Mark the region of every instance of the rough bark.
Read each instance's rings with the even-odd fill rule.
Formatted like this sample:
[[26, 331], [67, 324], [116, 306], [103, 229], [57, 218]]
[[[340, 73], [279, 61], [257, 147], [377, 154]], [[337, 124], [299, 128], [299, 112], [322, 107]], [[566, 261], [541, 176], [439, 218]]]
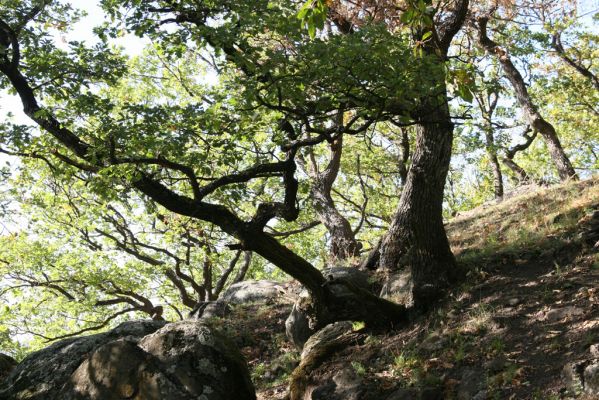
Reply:
[[329, 250], [330, 256], [333, 260], [345, 260], [350, 258], [359, 256], [361, 247], [349, 222], [337, 209], [331, 194], [333, 184], [338, 175], [340, 167], [343, 147], [342, 135], [330, 145], [330, 158], [329, 163], [323, 171], [318, 171], [318, 167], [314, 159], [310, 168], [304, 167], [310, 175], [312, 182], [310, 193], [312, 202], [319, 219], [326, 228], [331, 237], [331, 241]]
[[510, 158], [504, 157], [502, 160], [503, 164], [507, 167], [514, 173], [515, 179], [518, 183], [525, 183], [530, 181], [530, 177], [524, 169]]
[[518, 183], [528, 183], [531, 179], [525, 170], [513, 160], [517, 152], [525, 150], [530, 146], [536, 137], [537, 133], [535, 130], [532, 135], [527, 135], [530, 131], [530, 127], [528, 125], [522, 134], [522, 136], [526, 139], [525, 143], [516, 145], [506, 151], [505, 155], [501, 161], [515, 174], [516, 179]]
[[461, 28], [465, 20], [469, 4], [469, 0], [461, 0], [456, 3], [453, 10], [444, 21], [439, 22], [433, 34], [433, 40], [423, 46], [423, 50], [431, 57], [436, 57], [439, 67], [437, 76], [440, 93], [428, 94], [422, 98], [422, 106], [416, 113], [416, 142], [410, 170], [400, 198], [398, 207], [388, 232], [382, 240], [378, 265], [385, 270], [392, 271], [405, 267], [410, 269], [413, 288], [414, 309], [424, 309], [441, 296], [444, 290], [457, 275], [457, 271], [455, 259], [451, 251], [443, 223], [442, 212], [443, 196], [451, 155], [454, 125], [451, 119], [447, 99], [445, 80], [442, 65], [446, 60], [449, 47], [453, 38]]
[[487, 27], [489, 16], [485, 15], [478, 18], [478, 39], [481, 46], [490, 54], [495, 56], [498, 60], [503, 70], [506, 77], [510, 82], [514, 90], [523, 112], [532, 128], [539, 132], [545, 141], [547, 145], [552, 160], [556, 167], [560, 180], [578, 179], [577, 175], [570, 161], [562, 147], [554, 126], [544, 119], [533, 102], [527, 89], [524, 79], [512, 61], [507, 51], [503, 49], [495, 42], [488, 37], [487, 32]]
[[397, 210], [388, 232], [381, 243], [379, 267], [392, 272], [402, 267], [410, 268], [412, 274], [414, 303], [420, 306], [425, 306], [439, 296], [448, 285], [455, 272], [455, 261], [444, 228], [442, 214], [443, 192], [450, 162], [453, 134], [453, 124], [450, 119], [448, 105], [445, 103], [438, 107], [431, 106], [425, 120], [417, 126], [416, 146], [412, 163], [407, 180], [402, 192]]
[[410, 146], [408, 132], [407, 128], [401, 128], [401, 137], [399, 141], [400, 153], [398, 166], [398, 170], [400, 177], [402, 186], [406, 184], [409, 167], [408, 169], [408, 165], [410, 156]]

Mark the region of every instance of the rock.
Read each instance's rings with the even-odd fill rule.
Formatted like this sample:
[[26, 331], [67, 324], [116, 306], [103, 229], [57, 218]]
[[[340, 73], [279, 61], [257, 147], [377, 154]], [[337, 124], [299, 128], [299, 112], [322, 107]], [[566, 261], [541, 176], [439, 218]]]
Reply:
[[459, 400], [472, 400], [478, 393], [482, 391], [485, 383], [485, 376], [481, 370], [465, 369], [462, 374], [460, 384], [458, 385], [456, 399]]
[[362, 288], [368, 289], [370, 285], [369, 282], [369, 277], [367, 273], [354, 267], [332, 267], [321, 270], [324, 277], [330, 280], [337, 279], [344, 279], [356, 286]]
[[95, 349], [109, 342], [122, 338], [127, 338], [132, 341], [138, 340], [164, 326], [165, 322], [161, 321], [146, 320], [146, 321], [125, 322], [108, 332], [87, 336], [62, 340], [29, 355], [17, 366], [6, 380], [0, 384], [0, 399], [6, 399], [17, 398], [41, 400], [61, 399], [60, 391], [63, 385], [69, 381], [71, 375]]
[[520, 304], [521, 302], [522, 301], [518, 298], [510, 298], [507, 302], [508, 305], [514, 307]]
[[577, 361], [566, 364], [562, 372], [562, 376], [567, 390], [571, 395], [577, 396], [583, 393], [594, 395], [599, 395], [599, 360], [595, 359], [596, 360], [587, 360]]
[[138, 400], [195, 399], [225, 400], [234, 397], [241, 400], [255, 400], [255, 395], [246, 365], [233, 345], [205, 322], [187, 320], [165, 325], [164, 321], [143, 321], [127, 322], [108, 332], [60, 341], [27, 357], [0, 386], [0, 398], [4, 400], [115, 400], [127, 399]]
[[315, 388], [312, 392], [309, 398], [312, 400], [358, 400], [362, 399], [362, 395], [366, 389], [363, 385], [362, 379], [357, 375], [353, 369], [349, 368], [344, 368], [339, 371], [333, 376], [332, 380], [322, 385]]
[[584, 369], [583, 377], [584, 379], [584, 393], [591, 395], [599, 395], [599, 360], [596, 360], [593, 362]]
[[16, 366], [18, 364], [15, 359], [7, 355], [0, 353], [0, 382], [2, 382], [11, 372]]
[[232, 284], [221, 296], [220, 300], [233, 304], [245, 304], [255, 302], [271, 302], [285, 292], [285, 289], [283, 285], [275, 281], [261, 280], [255, 281], [250, 280]]
[[590, 353], [593, 358], [598, 358], [599, 360], [599, 344], [592, 344], [589, 349]]
[[473, 400], [485, 400], [489, 399], [488, 393], [486, 390], [482, 390], [476, 394], [472, 399]]
[[286, 335], [289, 340], [293, 344], [299, 349], [301, 349], [310, 336], [314, 333], [315, 329], [311, 324], [304, 307], [309, 307], [310, 298], [307, 291], [303, 291], [293, 306], [289, 316], [288, 317], [285, 322]]
[[550, 322], [555, 322], [560, 321], [566, 318], [571, 318], [579, 316], [584, 315], [584, 310], [581, 308], [573, 306], [568, 306], [564, 307], [550, 310], [546, 315], [546, 320]]
[[230, 314], [231, 308], [228, 303], [220, 300], [215, 301], [202, 302], [188, 314], [188, 319], [199, 320], [203, 318], [209, 318], [218, 317], [223, 318]]
[[[315, 324], [310, 319], [310, 312], [311, 300], [308, 292], [302, 291], [291, 312], [285, 323], [286, 329], [286, 334], [289, 340], [299, 349], [303, 348], [304, 344], [308, 339], [316, 330]], [[343, 299], [347, 299], [348, 305], [351, 300], [351, 294], [347, 288], [342, 284], [335, 283], [335, 279], [341, 279], [361, 289], [369, 290], [368, 274], [355, 268], [334, 267], [323, 270], [323, 274], [330, 282], [329, 287], [334, 296]], [[360, 304], [355, 304], [354, 309], [360, 308]]]
[[67, 386], [60, 392], [64, 399], [96, 399], [108, 400], [135, 399], [160, 400], [164, 394], [181, 399], [191, 399], [174, 377], [167, 376], [161, 371], [160, 364], [155, 358], [138, 347], [135, 343], [121, 339], [103, 345], [96, 349], [73, 373]]
[[441, 350], [445, 348], [449, 343], [449, 338], [446, 336], [442, 336], [437, 332], [432, 332], [419, 346], [420, 348], [428, 352], [433, 352]]
[[246, 364], [240, 353], [230, 341], [210, 325], [203, 322], [185, 320], [167, 325], [152, 334], [145, 336], [138, 344], [139, 348], [156, 357], [164, 367], [165, 371], [176, 376], [187, 392], [191, 394], [194, 399], [204, 396], [211, 400], [229, 400], [234, 395], [235, 399], [242, 400], [255, 399], [255, 393]]
[[[340, 321], [328, 325], [311, 336], [306, 343], [302, 352], [300, 364], [291, 375], [289, 392], [291, 400], [308, 399], [358, 399], [363, 390], [361, 382], [352, 370], [335, 374], [332, 380], [315, 384], [311, 383], [310, 374], [335, 352], [347, 346], [357, 343], [363, 335], [354, 331], [352, 321]], [[338, 397], [330, 397], [334, 395]]]
[[412, 286], [411, 272], [408, 270], [404, 270], [391, 273], [386, 279], [379, 296], [397, 303], [408, 306], [412, 305]]
[[303, 360], [312, 355], [319, 352], [323, 349], [335, 346], [336, 341], [345, 334], [353, 331], [353, 324], [349, 321], [340, 321], [328, 325], [311, 336], [305, 344], [301, 354], [301, 359]]

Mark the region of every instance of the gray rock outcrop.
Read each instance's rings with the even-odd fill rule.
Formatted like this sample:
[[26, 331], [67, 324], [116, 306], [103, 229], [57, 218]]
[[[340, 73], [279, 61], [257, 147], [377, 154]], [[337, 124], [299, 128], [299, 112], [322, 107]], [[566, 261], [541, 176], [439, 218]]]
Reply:
[[567, 363], [562, 372], [562, 376], [566, 385], [566, 388], [571, 395], [577, 396], [583, 394], [594, 396], [599, 396], [599, 360], [595, 359]]
[[60, 341], [25, 358], [0, 385], [0, 398], [4, 400], [111, 400], [129, 399], [136, 400], [164, 400], [168, 399], [189, 400], [227, 400], [233, 398], [241, 400], [255, 400], [255, 394], [246, 365], [235, 346], [209, 324], [201, 321], [186, 320], [168, 324], [162, 321], [145, 321], [127, 322], [108, 332]]
[[318, 379], [314, 381], [311, 377], [312, 372], [334, 353], [348, 346], [361, 342], [363, 335], [353, 330], [353, 323], [349, 321], [340, 321], [328, 325], [311, 336], [305, 345], [301, 355], [300, 365], [293, 371], [290, 381], [290, 400], [302, 400], [306, 399], [317, 400], [358, 400], [367, 389], [361, 378], [351, 370], [345, 369], [338, 371], [329, 379]]
[[[311, 335], [315, 332], [316, 328], [310, 319], [309, 312], [310, 299], [307, 292], [303, 291], [294, 305], [290, 314], [285, 323], [287, 337], [297, 348], [301, 349]], [[341, 299], [345, 297], [352, 298], [351, 294], [345, 286], [341, 284], [336, 284], [334, 280], [343, 280], [358, 288], [366, 290], [370, 290], [370, 286], [368, 280], [368, 274], [356, 268], [334, 267], [322, 271], [323, 275], [332, 283], [328, 286], [334, 296]]]
[[10, 374], [12, 370], [16, 367], [17, 363], [15, 359], [7, 355], [0, 353], [0, 382], [1, 382]]
[[202, 302], [188, 314], [188, 319], [198, 320], [204, 318], [209, 318], [218, 317], [223, 318], [229, 315], [231, 311], [231, 308], [227, 302], [221, 300], [213, 301]]
[[255, 302], [269, 302], [274, 300], [285, 292], [284, 286], [278, 282], [265, 280], [249, 280], [236, 283], [232, 285], [224, 291], [219, 299], [231, 304], [243, 304]]

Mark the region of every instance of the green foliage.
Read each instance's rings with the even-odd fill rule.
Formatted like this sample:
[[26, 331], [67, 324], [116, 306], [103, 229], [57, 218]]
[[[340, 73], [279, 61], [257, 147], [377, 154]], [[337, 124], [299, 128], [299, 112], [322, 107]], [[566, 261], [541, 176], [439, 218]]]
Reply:
[[327, 11], [326, 2], [322, 0], [309, 0], [303, 5], [298, 12], [297, 17], [304, 25], [307, 28], [309, 35], [312, 39], [316, 36], [317, 29], [323, 29], [326, 19], [326, 15]]
[[[289, 148], [299, 140], [320, 140], [308, 150], [297, 149], [297, 157], [313, 158], [316, 166], [324, 169], [333, 136], [344, 129], [344, 156], [330, 196], [366, 250], [373, 248], [392, 220], [403, 185], [399, 176], [403, 129], [412, 154], [420, 132], [411, 126], [427, 106], [449, 93], [457, 136], [445, 207], [447, 216], [480, 205], [490, 199], [493, 186], [483, 134], [491, 128], [495, 139], [494, 149], [500, 157], [520, 139], [521, 116], [513, 94], [495, 66], [463, 36], [448, 61], [437, 58], [435, 20], [444, 17], [437, 1], [406, 0], [395, 26], [382, 19], [362, 20], [349, 35], [326, 27], [331, 2], [319, 0], [300, 2], [281, 0], [231, 1], [102, 0], [106, 21], [94, 28], [98, 41], [92, 44], [70, 39], [69, 31], [83, 15], [66, 1], [44, 2], [35, 18], [28, 22], [22, 19], [39, 1], [5, 0], [0, 6], [1, 18], [19, 32], [20, 68], [41, 106], [32, 117], [39, 120], [54, 118], [90, 146], [85, 159], [71, 152], [45, 131], [6, 120], [0, 124], [0, 151], [30, 158], [2, 169], [3, 186], [2, 211], [10, 232], [0, 236], [0, 296], [6, 305], [0, 311], [0, 342], [10, 353], [22, 357], [26, 348], [40, 348], [48, 339], [129, 318], [149, 316], [139, 309], [119, 315], [128, 302], [95, 307], [115, 294], [135, 301], [135, 294], [165, 307], [165, 318], [176, 319], [186, 312], [178, 282], [165, 274], [177, 268], [189, 279], [181, 283], [195, 297], [192, 281], [215, 286], [236, 254], [228, 249], [239, 245], [220, 229], [191, 217], [184, 217], [138, 195], [132, 188], [142, 175], [150, 177], [184, 199], [198, 195], [188, 175], [193, 174], [201, 187], [260, 165], [282, 162], [290, 153]], [[537, 32], [514, 20], [497, 21], [492, 27], [510, 39], [510, 55], [527, 68], [531, 91], [542, 113], [554, 124], [576, 167], [588, 176], [599, 170], [597, 94], [590, 81], [545, 52], [554, 29], [564, 30], [569, 53], [596, 73], [597, 35], [571, 22], [546, 27], [548, 32]], [[310, 197], [311, 178], [298, 169], [298, 218], [272, 218], [264, 229], [295, 253], [318, 267], [328, 264], [328, 231], [321, 225], [302, 231], [317, 218]], [[244, 224], [255, 216], [260, 204], [279, 204], [287, 195], [280, 170], [224, 185], [202, 196], [199, 201], [236, 215]], [[555, 180], [545, 146], [538, 139], [528, 151], [514, 158], [536, 179]], [[283, 272], [259, 257], [253, 257], [246, 277], [257, 279], [287, 279]], [[129, 32], [152, 41], [138, 57], [130, 57], [113, 44]], [[469, 103], [495, 92], [502, 97], [491, 120]], [[482, 237], [495, 246], [504, 245], [505, 237], [483, 231]], [[519, 243], [532, 229], [509, 229], [507, 233]], [[397, 359], [397, 371], [413, 367], [413, 358]], [[6, 75], [0, 73], [0, 89], [14, 90]], [[10, 56], [11, 46], [0, 44], [0, 62]], [[288, 122], [294, 132], [281, 130], [281, 121]], [[190, 245], [192, 239], [207, 243]], [[464, 356], [456, 350], [456, 361]]]

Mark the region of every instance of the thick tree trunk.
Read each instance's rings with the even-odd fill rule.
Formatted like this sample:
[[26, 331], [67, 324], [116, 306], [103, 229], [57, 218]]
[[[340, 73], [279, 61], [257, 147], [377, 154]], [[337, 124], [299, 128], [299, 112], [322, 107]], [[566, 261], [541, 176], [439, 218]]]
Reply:
[[[465, 20], [469, 6], [469, 0], [458, 0], [447, 17], [435, 27], [433, 34], [434, 40], [424, 43], [423, 50], [428, 56], [436, 58], [439, 65], [436, 78], [440, 91], [426, 94], [416, 115], [416, 143], [410, 169], [400, 197], [398, 208], [387, 233], [381, 241], [377, 266], [390, 272], [404, 267], [410, 269], [412, 284], [412, 299], [415, 310], [424, 310], [440, 297], [449, 284], [458, 276], [455, 259], [451, 251], [444, 227], [442, 213], [444, 188], [449, 168], [452, 148], [454, 125], [450, 116], [446, 88], [444, 68], [449, 48], [454, 36], [459, 32]], [[415, 32], [414, 40], [418, 40], [424, 32]], [[376, 260], [377, 256], [373, 255], [368, 261]]]
[[532, 128], [540, 133], [547, 145], [551, 157], [556, 167], [559, 176], [562, 181], [569, 179], [578, 179], [577, 175], [570, 161], [562, 147], [559, 139], [554, 127], [542, 117], [534, 103], [533, 103], [522, 76], [511, 60], [508, 53], [487, 36], [487, 30], [488, 16], [478, 17], [479, 29], [479, 43], [488, 53], [496, 56], [501, 65], [505, 75], [512, 85], [519, 103], [525, 116]]
[[442, 216], [443, 193], [450, 162], [453, 134], [453, 124], [450, 118], [448, 106], [445, 101], [441, 106], [429, 100], [429, 105], [421, 114], [423, 119], [417, 127], [416, 145], [411, 167], [401, 195], [397, 211], [387, 234], [382, 241], [380, 251], [379, 267], [392, 272], [403, 267], [409, 268], [412, 276], [414, 304], [418, 307], [425, 307], [439, 297], [454, 276], [456, 264], [444, 228]]

